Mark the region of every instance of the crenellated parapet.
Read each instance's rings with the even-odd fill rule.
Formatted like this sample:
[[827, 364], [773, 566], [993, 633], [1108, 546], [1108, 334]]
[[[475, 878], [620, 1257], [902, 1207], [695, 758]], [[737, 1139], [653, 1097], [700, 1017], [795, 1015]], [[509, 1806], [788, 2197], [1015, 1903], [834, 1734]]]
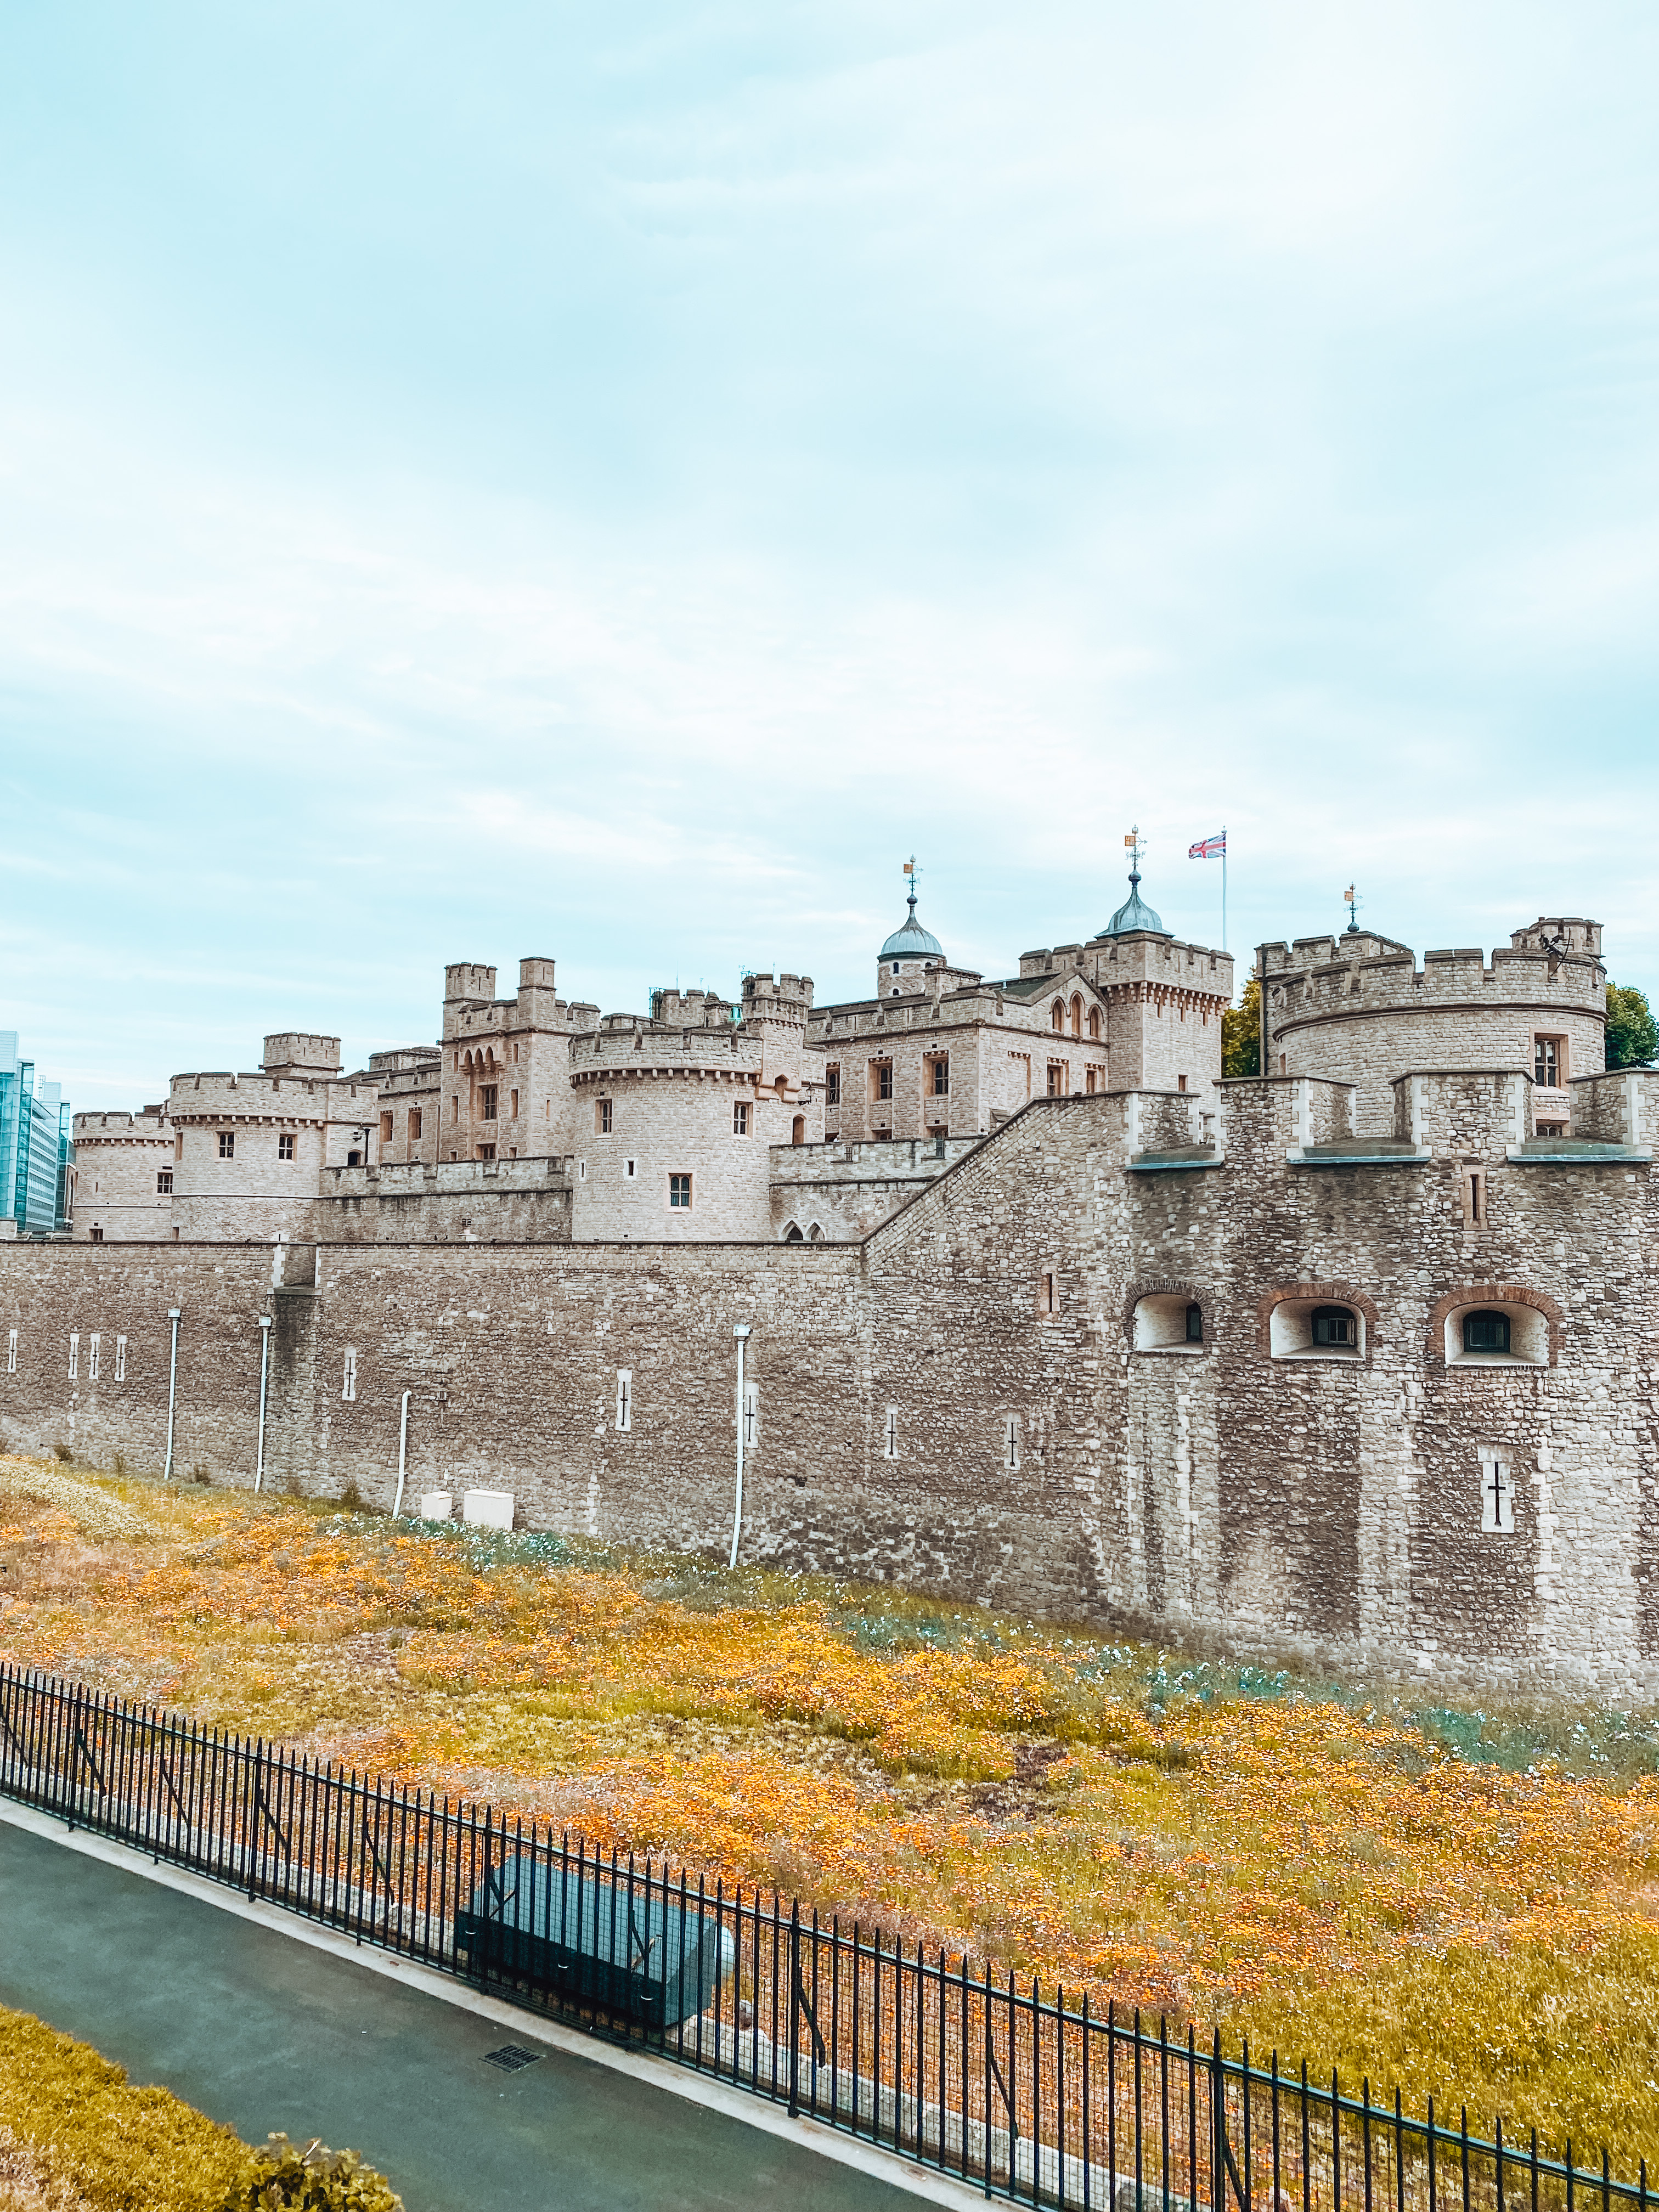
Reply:
[[1419, 965], [1410, 948], [1370, 931], [1270, 942], [1260, 947], [1269, 1075], [1318, 1075], [1355, 1083], [1357, 1127], [1362, 1133], [1386, 1134], [1392, 1123], [1391, 1080], [1407, 1068], [1516, 1067], [1528, 1073], [1536, 1094], [1530, 1109], [1539, 1129], [1566, 1135], [1572, 1127], [1572, 1082], [1602, 1071], [1606, 973], [1600, 958], [1601, 926], [1580, 919], [1541, 917], [1486, 957], [1479, 947], [1430, 951]]

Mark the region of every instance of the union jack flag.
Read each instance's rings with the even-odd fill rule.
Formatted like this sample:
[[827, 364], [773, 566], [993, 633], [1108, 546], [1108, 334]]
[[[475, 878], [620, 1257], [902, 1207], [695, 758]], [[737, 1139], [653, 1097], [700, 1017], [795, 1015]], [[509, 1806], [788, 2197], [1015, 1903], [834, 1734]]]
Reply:
[[1188, 859], [1206, 859], [1213, 857], [1224, 857], [1226, 849], [1226, 834], [1224, 830], [1217, 835], [1194, 843], [1189, 847]]

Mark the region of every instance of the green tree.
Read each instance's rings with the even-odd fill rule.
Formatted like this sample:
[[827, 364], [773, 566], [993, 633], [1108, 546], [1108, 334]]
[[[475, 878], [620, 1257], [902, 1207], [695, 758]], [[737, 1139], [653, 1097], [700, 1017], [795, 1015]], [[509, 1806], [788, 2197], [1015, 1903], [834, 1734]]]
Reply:
[[[1620, 987], [1609, 983], [1606, 994], [1607, 1018], [1605, 1061], [1609, 1069], [1650, 1063], [1659, 1054], [1659, 1029], [1644, 994], [1634, 987]], [[1224, 1014], [1224, 1039], [1228, 1017]]]
[[1260, 979], [1253, 974], [1247, 981], [1239, 1006], [1223, 1011], [1223, 1078], [1257, 1077], [1261, 1072], [1260, 1048]]

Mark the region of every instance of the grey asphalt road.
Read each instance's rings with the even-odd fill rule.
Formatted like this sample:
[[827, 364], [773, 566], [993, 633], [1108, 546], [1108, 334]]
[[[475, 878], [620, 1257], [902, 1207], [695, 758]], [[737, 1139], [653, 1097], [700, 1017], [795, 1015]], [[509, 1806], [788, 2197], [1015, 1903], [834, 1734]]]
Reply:
[[788, 2205], [791, 2212], [915, 2212], [917, 2199], [883, 2182], [623, 2075], [555, 2050], [513, 2075], [486, 2063], [486, 2054], [509, 2041], [538, 2049], [533, 2016], [513, 2031], [183, 1894], [0, 1823], [0, 2002], [35, 2014], [120, 2063], [137, 2083], [161, 2083], [255, 2143], [274, 2130], [356, 2148], [391, 2178], [410, 2212], [536, 2212], [541, 2208], [584, 2208], [586, 2212], [705, 2212], [706, 2207]]

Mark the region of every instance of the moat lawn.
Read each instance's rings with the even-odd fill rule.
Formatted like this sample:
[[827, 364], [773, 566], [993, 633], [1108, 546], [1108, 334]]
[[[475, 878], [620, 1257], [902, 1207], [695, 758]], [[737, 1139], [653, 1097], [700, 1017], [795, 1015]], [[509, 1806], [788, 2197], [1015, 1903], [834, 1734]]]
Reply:
[[1496, 2112], [1547, 2142], [1659, 2160], [1659, 1729], [1650, 1717], [1534, 1707], [1441, 1708], [1387, 1690], [1241, 1668], [872, 1589], [616, 1553], [560, 1539], [412, 1523], [320, 1505], [0, 1458], [0, 1656], [450, 1794], [475, 1797], [741, 1883], [775, 1885], [821, 1908], [1123, 2005], [1251, 2039], [1253, 2051], [1422, 2105], [1427, 2094], [1486, 2134]]

